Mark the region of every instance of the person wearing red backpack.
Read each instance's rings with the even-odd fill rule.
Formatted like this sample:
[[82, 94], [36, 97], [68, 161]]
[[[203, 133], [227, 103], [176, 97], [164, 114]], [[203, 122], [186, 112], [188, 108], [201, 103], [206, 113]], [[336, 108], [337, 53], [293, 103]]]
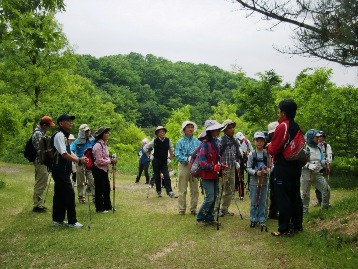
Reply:
[[297, 104], [291, 99], [287, 99], [279, 102], [280, 119], [278, 120], [279, 124], [276, 128], [272, 139], [267, 148], [268, 153], [274, 158], [275, 172], [275, 193], [277, 197], [279, 215], [278, 226], [278, 231], [270, 233], [275, 236], [291, 235], [292, 230], [295, 232], [303, 231], [302, 220], [303, 222], [303, 206], [300, 193], [300, 180], [302, 169], [302, 164], [298, 161], [289, 161], [284, 158], [282, 153], [289, 138], [289, 130], [292, 129], [299, 131], [299, 126], [294, 120], [297, 109]]
[[94, 165], [92, 169], [93, 174], [96, 192], [96, 198], [95, 202], [96, 212], [101, 213], [108, 213], [108, 211], [113, 209], [110, 198], [110, 186], [109, 177], [108, 173], [110, 164], [117, 164], [117, 158], [110, 158], [108, 149], [107, 144], [109, 137], [110, 127], [100, 127], [97, 131], [96, 136], [95, 143], [93, 147], [92, 152], [94, 160]]

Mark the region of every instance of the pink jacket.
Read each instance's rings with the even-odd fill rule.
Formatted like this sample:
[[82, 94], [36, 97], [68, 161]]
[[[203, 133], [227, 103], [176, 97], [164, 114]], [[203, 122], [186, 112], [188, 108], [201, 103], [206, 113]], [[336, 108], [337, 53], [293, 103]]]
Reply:
[[111, 160], [109, 157], [109, 153], [108, 148], [105, 142], [101, 139], [102, 140], [98, 140], [98, 142], [94, 144], [92, 151], [94, 159], [95, 159], [94, 164], [94, 165], [100, 169], [105, 170], [103, 171], [108, 172], [109, 168], [109, 164], [111, 164]]

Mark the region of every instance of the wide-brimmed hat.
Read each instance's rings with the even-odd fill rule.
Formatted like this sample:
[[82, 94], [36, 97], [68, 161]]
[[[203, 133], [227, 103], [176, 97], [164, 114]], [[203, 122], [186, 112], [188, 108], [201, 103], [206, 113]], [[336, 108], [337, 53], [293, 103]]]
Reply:
[[141, 142], [142, 145], [144, 145], [148, 143], [148, 139], [146, 138], [144, 138]]
[[227, 128], [228, 125], [233, 125], [234, 129], [236, 127], [236, 123], [231, 120], [232, 119], [229, 119], [225, 120], [222, 124], [224, 127], [220, 130], [223, 131]]
[[167, 131], [167, 129], [166, 128], [162, 126], [158, 126], [155, 131], [155, 135], [157, 135], [157, 132], [160, 130], [164, 130], [165, 134]]
[[79, 128], [79, 130], [87, 131], [90, 130], [89, 126], [86, 124], [81, 124]]
[[255, 132], [254, 137], [254, 139], [261, 138], [265, 139], [266, 138], [264, 132]]
[[110, 127], [102, 126], [104, 127], [100, 127], [96, 132], [96, 135], [97, 137], [108, 131], [110, 131], [111, 128]]
[[215, 120], [206, 120], [204, 124], [205, 130], [200, 134], [198, 138], [201, 139], [207, 136], [207, 131], [214, 130], [221, 130], [223, 127], [223, 125], [219, 123]]
[[235, 137], [236, 139], [243, 140], [245, 137], [243, 133], [242, 132], [238, 132]]
[[64, 114], [60, 115], [57, 119], [57, 123], [61, 122], [62, 121], [70, 119], [70, 120], [74, 120], [75, 118], [75, 116], [71, 115]]
[[52, 127], [56, 125], [54, 124], [51, 117], [49, 116], [43, 116], [41, 119], [40, 123], [43, 123], [48, 125]]
[[274, 132], [275, 132], [276, 127], [280, 124], [276, 121], [274, 122], [272, 122], [268, 124], [268, 134], [270, 134]]
[[189, 121], [184, 121], [182, 124], [181, 131], [180, 129], [180, 134], [184, 136], [185, 135], [184, 130], [186, 126], [191, 124], [192, 125], [194, 126], [194, 133], [197, 129], [197, 125], [193, 122]]

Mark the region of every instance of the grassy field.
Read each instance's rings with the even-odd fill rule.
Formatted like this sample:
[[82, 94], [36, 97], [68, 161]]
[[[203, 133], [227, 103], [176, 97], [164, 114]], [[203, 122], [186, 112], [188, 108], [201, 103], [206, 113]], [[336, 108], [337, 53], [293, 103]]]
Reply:
[[[236, 216], [221, 218], [222, 226], [218, 232], [215, 227], [203, 227], [195, 225], [195, 217], [189, 214], [181, 216], [177, 212], [177, 200], [165, 196], [160, 199], [155, 196], [154, 189], [149, 189], [149, 198], [146, 197], [148, 189], [143, 177], [138, 185], [134, 183], [135, 176], [117, 173], [116, 182], [116, 213], [96, 214], [92, 203], [90, 230], [87, 226], [86, 205], [77, 204], [77, 216], [79, 221], [86, 226], [81, 229], [71, 229], [64, 227], [52, 227], [51, 211], [53, 190], [51, 185], [45, 204], [49, 209], [47, 213], [32, 213], [32, 193], [34, 174], [32, 165], [0, 164], [0, 190], [0, 268], [256, 268], [358, 268], [358, 189], [336, 188], [332, 190], [331, 199], [332, 208], [326, 212], [310, 206], [310, 213], [304, 217], [304, 232], [290, 237], [273, 238], [269, 231], [277, 230], [277, 221], [269, 220], [268, 225], [269, 232], [262, 232], [257, 228], [249, 229], [249, 200], [237, 201], [244, 219], [239, 218], [238, 210], [233, 201], [231, 208]], [[176, 178], [172, 178], [172, 185], [176, 192]], [[310, 197], [315, 197], [313, 188]], [[200, 204], [203, 198], [200, 194]]]

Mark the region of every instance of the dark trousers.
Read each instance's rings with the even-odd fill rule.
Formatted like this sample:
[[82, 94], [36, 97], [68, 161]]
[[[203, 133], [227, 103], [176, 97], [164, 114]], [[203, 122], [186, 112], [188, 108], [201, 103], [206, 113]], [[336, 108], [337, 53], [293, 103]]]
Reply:
[[167, 163], [167, 161], [161, 161], [155, 158], [154, 158], [152, 162], [152, 164], [154, 175], [155, 182], [156, 186], [156, 190], [157, 192], [161, 192], [161, 179], [160, 172], [162, 172], [163, 176], [164, 184], [165, 190], [166, 188], [166, 192], [168, 195], [171, 191], [172, 192], [171, 184], [171, 180], [169, 174]]
[[110, 184], [109, 180], [108, 173], [103, 170], [98, 168], [99, 167], [94, 166], [92, 170], [92, 172], [94, 179], [96, 194], [95, 204], [96, 210], [97, 212], [101, 212], [107, 210], [112, 210], [112, 207], [110, 199]]
[[269, 216], [270, 218], [274, 218], [278, 216], [278, 212], [277, 201], [275, 193], [275, 182], [274, 169], [270, 174], [269, 184], [270, 190], [270, 201], [269, 212]]
[[139, 161], [138, 172], [136, 179], [136, 182], [139, 182], [141, 176], [143, 171], [144, 171], [145, 176], [146, 180], [146, 183], [149, 183], [149, 173], [148, 171], [150, 162], [145, 162], [147, 163], [141, 164]]
[[75, 206], [75, 194], [72, 185], [70, 177], [70, 173], [62, 172], [53, 170], [52, 174], [54, 181], [54, 186], [53, 207], [53, 211], [52, 215], [53, 221], [57, 221], [60, 222], [64, 221], [66, 214], [67, 210], [67, 218], [69, 224], [73, 224], [77, 222]]
[[285, 232], [289, 231], [292, 223], [294, 229], [298, 230], [302, 228], [303, 212], [303, 208], [302, 201], [300, 195], [300, 186], [301, 166], [293, 165], [287, 162], [275, 165], [275, 176], [276, 180], [275, 187], [275, 194], [277, 197], [278, 208], [279, 212], [278, 229], [279, 232]]

